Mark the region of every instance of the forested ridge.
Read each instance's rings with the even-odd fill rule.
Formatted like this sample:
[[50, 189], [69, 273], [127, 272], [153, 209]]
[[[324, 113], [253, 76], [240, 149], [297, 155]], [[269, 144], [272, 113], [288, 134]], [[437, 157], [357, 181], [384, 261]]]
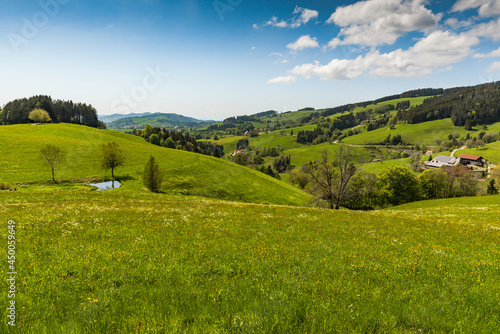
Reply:
[[47, 111], [53, 122], [59, 122], [79, 124], [95, 127], [99, 127], [102, 123], [98, 121], [97, 111], [92, 105], [83, 103], [74, 103], [73, 101], [53, 100], [50, 96], [42, 95], [38, 95], [28, 98], [17, 99], [7, 103], [4, 107], [0, 115], [0, 123], [5, 125], [12, 124], [33, 123], [28, 117], [30, 112], [35, 108], [39, 108]]
[[488, 124], [500, 121], [500, 82], [495, 82], [471, 87], [463, 87], [444, 90], [444, 94], [426, 99], [422, 105], [412, 108], [404, 110], [399, 110], [397, 114], [397, 120], [411, 124], [416, 123], [420, 123], [439, 119], [450, 118], [455, 126], [464, 126], [468, 127], [476, 125]]

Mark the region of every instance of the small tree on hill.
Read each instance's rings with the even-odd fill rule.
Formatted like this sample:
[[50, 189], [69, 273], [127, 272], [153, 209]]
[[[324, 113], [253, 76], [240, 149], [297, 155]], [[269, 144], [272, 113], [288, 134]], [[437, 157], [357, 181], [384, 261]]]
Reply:
[[55, 179], [55, 169], [64, 161], [66, 154], [61, 148], [50, 144], [46, 144], [41, 150], [41, 158], [45, 163], [51, 167], [52, 175], [52, 179], [54, 183], [57, 183]]
[[124, 164], [125, 158], [121, 149], [116, 142], [110, 142], [102, 144], [101, 149], [102, 156], [101, 157], [101, 168], [105, 170], [111, 169], [112, 175], [113, 180], [114, 178], [114, 169], [118, 168]]
[[144, 167], [142, 176], [143, 180], [143, 184], [151, 191], [156, 192], [160, 192], [162, 183], [163, 179], [162, 176], [162, 172], [158, 164], [153, 156], [151, 155]]
[[42, 109], [38, 108], [37, 108], [35, 109], [34, 109], [29, 113], [28, 118], [36, 123], [46, 123], [52, 121], [52, 120], [48, 112]]

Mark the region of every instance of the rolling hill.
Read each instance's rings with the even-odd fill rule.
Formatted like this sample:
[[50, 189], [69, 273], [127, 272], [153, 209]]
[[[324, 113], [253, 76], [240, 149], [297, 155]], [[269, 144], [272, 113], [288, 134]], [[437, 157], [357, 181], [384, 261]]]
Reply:
[[183, 126], [189, 127], [194, 126], [204, 126], [207, 124], [213, 123], [215, 121], [207, 121], [199, 120], [194, 118], [172, 113], [155, 113], [153, 114], [148, 114], [140, 116], [127, 117], [118, 119], [107, 123], [108, 127], [113, 128], [129, 128], [136, 127], [143, 128], [147, 124], [163, 128], [169, 128]]
[[[19, 317], [16, 330], [25, 333], [139, 333], [195, 333], [481, 333], [495, 333], [500, 326], [498, 269], [500, 264], [500, 196], [495, 196], [419, 202], [376, 212], [351, 212], [240, 203], [145, 192], [0, 192], [0, 220], [13, 220], [20, 235], [17, 268], [18, 275], [16, 304]], [[1, 321], [0, 332], [11, 333], [6, 321]], [[0, 288], [8, 292], [8, 280], [0, 281]], [[0, 299], [4, 304], [8, 303], [6, 292]]]
[[148, 116], [152, 114], [153, 113], [147, 112], [143, 113], [136, 113], [122, 114], [102, 115], [98, 115], [99, 120], [100, 120], [107, 124], [114, 121], [125, 118], [140, 117]]
[[38, 154], [42, 146], [49, 143], [61, 146], [67, 153], [66, 163], [56, 170], [56, 179], [62, 180], [81, 179], [111, 175], [100, 170], [99, 164], [101, 143], [115, 141], [121, 146], [126, 157], [125, 166], [116, 170], [115, 175], [124, 180], [124, 187], [118, 190], [121, 191], [142, 189], [140, 177], [147, 158], [152, 154], [156, 157], [164, 173], [164, 192], [204, 196], [249, 202], [300, 205], [307, 201], [308, 195], [289, 185], [280, 182], [257, 171], [219, 159], [198, 154], [156, 146], [148, 143], [139, 137], [108, 130], [102, 130], [83, 126], [62, 123], [61, 124], [0, 126], [0, 141], [9, 144], [0, 146], [0, 182], [13, 183], [38, 183], [50, 180], [50, 169], [42, 164]]

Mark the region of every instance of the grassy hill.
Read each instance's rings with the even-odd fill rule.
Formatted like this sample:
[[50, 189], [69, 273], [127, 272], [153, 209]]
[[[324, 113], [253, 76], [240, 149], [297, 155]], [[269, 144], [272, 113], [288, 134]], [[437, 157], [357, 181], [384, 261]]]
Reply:
[[[461, 127], [454, 127], [450, 118], [443, 119], [416, 124], [397, 124], [394, 129], [389, 130], [387, 127], [382, 128], [368, 132], [363, 132], [359, 134], [343, 139], [342, 143], [361, 145], [370, 142], [380, 142], [384, 140], [388, 134], [394, 135], [397, 134], [401, 134], [404, 140], [412, 144], [416, 144], [420, 142], [425, 145], [436, 145], [435, 143], [436, 139], [447, 140], [449, 133], [458, 132], [462, 138], [468, 133], [475, 137], [481, 131], [481, 127], [475, 127], [472, 131], [468, 131]], [[484, 132], [500, 132], [500, 123], [496, 123], [492, 125], [488, 125], [488, 130]]]
[[101, 143], [113, 141], [118, 143], [122, 148], [126, 157], [125, 166], [116, 170], [115, 175], [124, 181], [124, 188], [116, 191], [124, 191], [128, 189], [141, 190], [142, 186], [140, 178], [146, 159], [151, 155], [155, 156], [164, 172], [164, 191], [169, 192], [262, 203], [301, 205], [307, 201], [308, 195], [291, 186], [280, 182], [257, 171], [219, 159], [188, 152], [164, 148], [147, 143], [142, 138], [113, 131], [68, 124], [48, 124], [46, 125], [16, 125], [0, 127], [0, 140], [3, 144], [0, 148], [0, 182], [15, 183], [44, 182], [51, 179], [50, 169], [42, 164], [38, 154], [42, 146], [50, 143], [63, 147], [68, 153], [66, 163], [56, 170], [56, 179], [65, 180], [107, 176], [111, 174], [100, 170], [99, 164]]
[[152, 114], [152, 113], [147, 112], [145, 113], [137, 113], [121, 114], [103, 115], [99, 115], [99, 120], [103, 121], [105, 123], [109, 123], [123, 118], [134, 117], [139, 117], [148, 116]]
[[207, 123], [213, 123], [213, 121], [204, 121], [193, 118], [180, 115], [172, 113], [156, 113], [152, 114], [148, 114], [143, 116], [139, 116], [122, 118], [107, 123], [110, 128], [116, 128], [135, 127], [144, 128], [148, 123], [152, 126], [157, 126], [163, 128], [168, 128], [182, 126], [203, 126]]
[[[498, 269], [500, 265], [500, 196], [420, 202], [377, 212], [351, 212], [225, 202], [206, 199], [140, 192], [70, 192], [0, 192], [0, 219], [6, 223], [10, 218], [17, 223], [17, 332], [30, 333], [236, 333], [317, 333], [495, 333], [500, 326]], [[3, 320], [0, 326], [1, 333], [15, 333]], [[0, 281], [0, 290], [9, 291], [6, 279]], [[0, 303], [7, 305], [7, 293], [0, 295]]]

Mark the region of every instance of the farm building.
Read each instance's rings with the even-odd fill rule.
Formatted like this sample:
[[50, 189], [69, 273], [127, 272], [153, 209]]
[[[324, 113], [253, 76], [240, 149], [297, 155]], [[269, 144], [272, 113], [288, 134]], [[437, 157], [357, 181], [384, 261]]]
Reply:
[[438, 155], [438, 156], [430, 161], [424, 163], [424, 165], [428, 168], [439, 168], [444, 166], [448, 167], [453, 166], [457, 166], [460, 161], [458, 158], [447, 156]]
[[460, 160], [460, 164], [468, 166], [473, 166], [484, 167], [485, 161], [485, 159], [483, 157], [475, 155], [462, 154], [459, 158]]
[[233, 157], [237, 155], [238, 154], [242, 153], [244, 151], [240, 149], [238, 151], [238, 149], [233, 152], [231, 153], [228, 153], [228, 155]]

